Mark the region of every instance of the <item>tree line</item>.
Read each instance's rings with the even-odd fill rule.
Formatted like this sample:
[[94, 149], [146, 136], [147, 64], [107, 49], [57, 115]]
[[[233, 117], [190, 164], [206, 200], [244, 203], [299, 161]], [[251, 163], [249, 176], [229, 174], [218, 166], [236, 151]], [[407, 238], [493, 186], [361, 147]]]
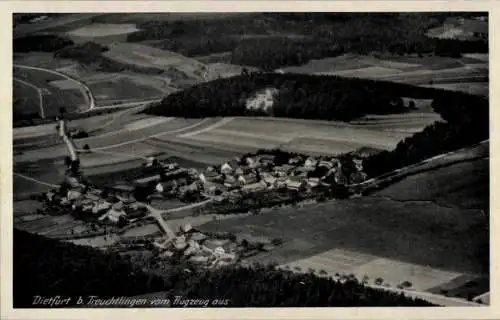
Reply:
[[489, 138], [489, 104], [488, 100], [483, 98], [460, 95], [460, 97], [453, 100], [441, 99], [438, 98], [434, 100], [432, 106], [435, 111], [440, 114], [443, 120], [428, 126], [422, 131], [417, 133], [412, 136], [400, 141], [395, 149], [391, 151], [384, 151], [378, 154], [368, 157], [363, 163], [364, 169], [369, 176], [374, 177], [391, 171], [397, 168], [420, 162], [425, 159], [436, 155], [472, 145], [480, 142]]
[[14, 253], [13, 266], [14, 308], [45, 307], [32, 305], [34, 295], [49, 296], [67, 296], [75, 298], [66, 307], [74, 307], [77, 296], [94, 295], [104, 298], [116, 296], [134, 296], [152, 292], [164, 291], [166, 296], [173, 297], [181, 295], [187, 298], [216, 297], [223, 299], [230, 299], [229, 307], [294, 307], [305, 306], [309, 307], [330, 306], [432, 306], [428, 302], [409, 298], [402, 295], [370, 288], [354, 279], [342, 283], [329, 278], [321, 278], [313, 274], [296, 274], [289, 271], [278, 270], [273, 266], [232, 267], [215, 270], [198, 269], [187, 263], [173, 264], [161, 272], [150, 271], [144, 267], [151, 264], [140, 262], [133, 266], [129, 257], [109, 252], [105, 253], [92, 247], [79, 246], [14, 229]]
[[[444, 90], [418, 87], [404, 84], [362, 79], [354, 79], [325, 75], [320, 76], [299, 74], [256, 73], [229, 78], [216, 80], [206, 83], [199, 84], [187, 89], [169, 95], [160, 103], [150, 106], [145, 112], [157, 115], [180, 117], [250, 116], [258, 115], [307, 119], [350, 121], [368, 114], [387, 114], [407, 112], [408, 108], [400, 97], [410, 97], [418, 99], [431, 99], [439, 97], [451, 103], [464, 97], [472, 101], [476, 98], [465, 94], [448, 92]], [[278, 93], [270, 110], [247, 108], [247, 100], [255, 96], [256, 92], [265, 88], [276, 88]]]
[[206, 55], [223, 52], [231, 51], [231, 63], [257, 67], [269, 71], [280, 67], [304, 64], [311, 60], [334, 56], [344, 53], [368, 54], [372, 52], [379, 52], [403, 55], [410, 54], [424, 55], [431, 54], [441, 56], [460, 57], [462, 53], [480, 52], [488, 53], [488, 42], [483, 40], [472, 40], [466, 41], [450, 39], [436, 39], [425, 36], [428, 30], [442, 25], [446, 18], [456, 16], [469, 17], [475, 14], [461, 13], [277, 13], [257, 13], [248, 16], [217, 19], [166, 21], [150, 21], [137, 24], [139, 31], [128, 35], [127, 42], [139, 42], [147, 40], [164, 40], [154, 46], [167, 50], [175, 51], [188, 56]]

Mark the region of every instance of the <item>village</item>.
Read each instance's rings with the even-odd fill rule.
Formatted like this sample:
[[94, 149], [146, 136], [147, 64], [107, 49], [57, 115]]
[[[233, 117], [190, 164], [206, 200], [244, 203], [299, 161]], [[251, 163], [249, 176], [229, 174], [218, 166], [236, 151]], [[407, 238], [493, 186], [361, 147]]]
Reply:
[[[151, 202], [163, 199], [176, 199], [186, 203], [193, 203], [209, 199], [216, 204], [228, 201], [235, 202], [244, 196], [264, 191], [269, 192], [275, 190], [294, 193], [298, 191], [311, 193], [333, 185], [345, 186], [363, 182], [368, 178], [363, 171], [363, 152], [352, 153], [349, 158], [303, 156], [280, 151], [261, 151], [256, 154], [247, 154], [217, 166], [210, 166], [202, 171], [180, 167], [177, 163], [164, 163], [151, 157], [144, 165], [144, 177], [128, 182], [123, 182], [101, 188], [85, 182], [80, 171], [73, 169], [71, 163], [67, 169], [66, 180], [58, 191], [53, 190], [44, 195], [51, 212], [66, 212], [71, 211], [87, 219], [124, 225], [148, 214]], [[346, 166], [350, 166], [350, 174], [346, 175]]]

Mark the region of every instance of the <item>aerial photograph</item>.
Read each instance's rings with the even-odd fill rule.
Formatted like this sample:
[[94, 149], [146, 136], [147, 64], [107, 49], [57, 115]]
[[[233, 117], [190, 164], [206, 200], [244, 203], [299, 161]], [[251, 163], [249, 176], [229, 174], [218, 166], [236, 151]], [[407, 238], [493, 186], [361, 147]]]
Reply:
[[486, 306], [490, 305], [489, 12], [329, 12], [39, 13], [13, 13], [12, 59], [13, 308], [182, 308], [297, 307], [422, 307]]

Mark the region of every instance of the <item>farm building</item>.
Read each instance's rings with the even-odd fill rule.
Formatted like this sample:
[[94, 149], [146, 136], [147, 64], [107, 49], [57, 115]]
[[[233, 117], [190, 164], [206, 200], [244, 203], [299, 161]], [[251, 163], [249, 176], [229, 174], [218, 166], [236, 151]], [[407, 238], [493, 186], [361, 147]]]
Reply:
[[108, 194], [118, 196], [128, 197], [132, 196], [135, 190], [135, 186], [128, 184], [118, 184], [107, 188]]
[[214, 171], [207, 171], [205, 172], [200, 174], [199, 177], [199, 178], [203, 183], [216, 182], [222, 178], [221, 174], [218, 173]]
[[249, 192], [247, 193], [259, 191], [263, 190], [267, 188], [267, 184], [263, 181], [255, 183], [254, 183], [243, 186], [241, 189], [244, 192]]
[[283, 166], [278, 166], [274, 167], [274, 172], [277, 174], [282, 176], [290, 174], [295, 168], [295, 166], [291, 165], [281, 165]]
[[228, 174], [233, 173], [239, 166], [237, 161], [236, 160], [232, 160], [223, 164], [221, 167], [221, 173]]
[[304, 163], [304, 167], [309, 168], [314, 167], [316, 166], [318, 162], [315, 158], [310, 157], [306, 159]]
[[241, 184], [246, 185], [254, 183], [258, 182], [257, 181], [257, 176], [254, 174], [246, 174], [248, 175], [243, 175], [238, 178], [238, 180]]

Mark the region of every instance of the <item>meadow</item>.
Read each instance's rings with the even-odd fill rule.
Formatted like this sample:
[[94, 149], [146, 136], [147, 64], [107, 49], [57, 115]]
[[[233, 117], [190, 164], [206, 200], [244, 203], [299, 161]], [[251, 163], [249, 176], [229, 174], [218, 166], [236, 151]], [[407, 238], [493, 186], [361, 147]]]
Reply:
[[[456, 209], [425, 202], [411, 201], [403, 202], [371, 197], [364, 197], [355, 199], [334, 201], [295, 208], [279, 209], [269, 213], [239, 219], [209, 222], [199, 227], [203, 231], [224, 231], [233, 233], [244, 238], [245, 234], [283, 239], [285, 244], [264, 256], [258, 256], [259, 261], [275, 261], [280, 264], [286, 264], [334, 249], [352, 252], [361, 257], [369, 255], [379, 258], [387, 259], [459, 273], [487, 273], [489, 265], [484, 256], [478, 258], [477, 254], [490, 238], [483, 232], [478, 232], [487, 222], [485, 218], [477, 214], [477, 210]], [[353, 269], [359, 265], [354, 263], [348, 267]]]

